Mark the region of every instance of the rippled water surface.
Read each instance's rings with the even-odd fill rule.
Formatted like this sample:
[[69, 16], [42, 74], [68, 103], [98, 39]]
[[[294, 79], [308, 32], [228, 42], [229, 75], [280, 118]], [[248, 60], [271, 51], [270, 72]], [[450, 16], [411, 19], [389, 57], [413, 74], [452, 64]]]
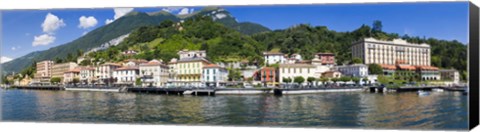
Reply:
[[2, 120], [7, 121], [70, 122], [115, 123], [181, 124], [202, 125], [230, 125], [253, 126], [327, 127], [334, 128], [344, 127], [353, 128], [420, 129], [467, 129], [468, 117], [467, 109], [468, 105], [467, 97], [460, 93], [446, 92], [439, 92], [426, 96], [418, 96], [415, 92], [405, 93], [390, 93], [386, 94], [358, 92], [350, 93], [326, 93], [316, 94], [279, 96], [267, 95], [247, 95], [185, 96], [123, 93], [85, 92], [57, 91], [15, 90], [7, 90], [1, 89], [2, 109]]

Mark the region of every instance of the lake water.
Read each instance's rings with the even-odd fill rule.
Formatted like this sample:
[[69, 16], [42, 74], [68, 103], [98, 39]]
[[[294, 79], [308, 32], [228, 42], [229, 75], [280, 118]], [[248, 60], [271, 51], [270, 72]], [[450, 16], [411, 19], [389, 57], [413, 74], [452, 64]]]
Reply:
[[172, 124], [207, 125], [248, 126], [271, 126], [337, 128], [373, 128], [396, 129], [443, 129], [466, 130], [468, 126], [468, 105], [467, 96], [454, 92], [434, 92], [427, 96], [418, 96], [416, 92], [383, 94], [379, 93], [356, 92], [350, 93], [329, 93], [275, 96], [271, 95], [245, 95], [185, 96], [123, 93], [85, 92], [59, 91], [20, 90], [9, 90], [1, 89], [1, 112], [3, 121], [42, 122], [70, 122], [93, 123], [123, 123]]

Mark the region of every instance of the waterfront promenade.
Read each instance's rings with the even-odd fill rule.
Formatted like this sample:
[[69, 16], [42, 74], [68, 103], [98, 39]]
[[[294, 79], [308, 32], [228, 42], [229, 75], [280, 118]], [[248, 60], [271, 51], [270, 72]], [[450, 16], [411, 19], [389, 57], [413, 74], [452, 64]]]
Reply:
[[279, 95], [302, 94], [308, 94], [328, 92], [381, 92], [398, 92], [421, 91], [431, 91], [434, 89], [438, 89], [446, 91], [454, 91], [463, 92], [467, 90], [466, 86], [449, 86], [451, 87], [443, 86], [404, 86], [396, 88], [389, 88], [382, 86], [354, 86], [332, 87], [314, 87], [292, 88], [227, 88], [205, 87], [172, 87], [168, 88], [160, 87], [111, 87], [105, 86], [97, 87], [75, 86], [64, 86], [52, 85], [50, 86], [11, 86], [10, 88], [20, 89], [35, 90], [59, 90], [74, 91], [107, 92], [119, 92], [142, 93], [154, 94], [175, 95], [205, 95], [209, 96], [218, 95], [241, 95], [258, 94]]

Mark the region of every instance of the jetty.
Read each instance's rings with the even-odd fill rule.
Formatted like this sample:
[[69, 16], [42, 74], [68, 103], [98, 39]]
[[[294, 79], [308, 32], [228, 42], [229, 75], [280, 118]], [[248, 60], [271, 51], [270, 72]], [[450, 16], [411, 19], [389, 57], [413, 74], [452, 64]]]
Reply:
[[43, 86], [11, 86], [11, 88], [21, 89], [36, 90], [65, 90], [64, 87], [55, 85], [47, 85]]
[[274, 95], [282, 95], [301, 94], [310, 94], [316, 93], [335, 92], [359, 92], [364, 91], [365, 88], [363, 87], [323, 87], [319, 87], [317, 88], [277, 88], [273, 89], [274, 93]]
[[384, 86], [334, 86], [304, 87], [293, 87], [271, 88], [229, 88], [207, 87], [145, 87], [132, 87], [98, 86], [71, 86], [45, 85], [43, 86], [11, 86], [10, 88], [22, 89], [35, 90], [55, 90], [78, 91], [85, 91], [108, 92], [119, 92], [142, 93], [154, 94], [173, 95], [215, 96], [216, 95], [284, 95], [305, 94], [309, 94], [331, 92], [359, 92], [366, 91], [383, 93], [384, 92], [398, 92], [421, 91], [430, 91], [435, 90], [444, 91], [463, 92], [467, 91], [467, 86], [403, 86], [395, 88], [388, 88]]
[[82, 86], [78, 87], [72, 86], [74, 87], [69, 86], [65, 86], [65, 90], [68, 91], [86, 91], [103, 92], [120, 92], [121, 90], [121, 88], [115, 87], [108, 87], [104, 86], [100, 87], [88, 87]]

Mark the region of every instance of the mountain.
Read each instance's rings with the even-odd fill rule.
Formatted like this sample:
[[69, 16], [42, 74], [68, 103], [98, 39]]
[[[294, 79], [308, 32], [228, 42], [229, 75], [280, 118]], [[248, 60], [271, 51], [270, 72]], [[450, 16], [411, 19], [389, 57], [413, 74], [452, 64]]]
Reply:
[[232, 15], [226, 10], [222, 8], [218, 7], [206, 7], [201, 10], [200, 11], [189, 14], [183, 15], [178, 15], [176, 16], [182, 19], [189, 19], [198, 16], [210, 16], [216, 22], [218, 22], [224, 24], [225, 26], [238, 31], [244, 34], [251, 35], [256, 33], [272, 31], [270, 29], [259, 24], [248, 22], [238, 22], [234, 16]]
[[[121, 43], [117, 46], [109, 48], [103, 51], [88, 54], [87, 57], [92, 58], [93, 63], [117, 62], [127, 59], [144, 59], [148, 60], [155, 59], [160, 59], [165, 61], [169, 61], [173, 58], [178, 58], [178, 51], [185, 49], [192, 50], [206, 50], [209, 60], [213, 62], [236, 62], [243, 61], [254, 62], [263, 59], [262, 53], [265, 49], [263, 44], [257, 42], [248, 35], [240, 33], [240, 32], [215, 21], [209, 16], [198, 15], [200, 16], [187, 19], [182, 23], [172, 24], [173, 22], [165, 21], [158, 26], [147, 26], [136, 29]], [[128, 49], [137, 51], [137, 55], [129, 56], [122, 55], [119, 51], [123, 51]]]
[[94, 48], [101, 47], [101, 45], [119, 37], [123, 35], [128, 34], [133, 30], [140, 27], [157, 25], [165, 20], [170, 20], [174, 22], [178, 22], [181, 20], [189, 19], [200, 16], [211, 16], [214, 21], [221, 23], [228, 27], [245, 34], [252, 34], [261, 32], [270, 31], [269, 29], [258, 24], [247, 22], [238, 23], [230, 13], [224, 9], [219, 7], [207, 7], [199, 11], [186, 15], [174, 15], [168, 12], [162, 11], [146, 13], [142, 12], [131, 12], [109, 24], [98, 28], [77, 39], [65, 44], [51, 48], [47, 50], [34, 52], [8, 62], [2, 64], [3, 71], [7, 72], [11, 72], [13, 71], [18, 72], [35, 62], [49, 59], [52, 60], [56, 58], [66, 58], [69, 53], [74, 54], [79, 50], [84, 51], [88, 51]]

